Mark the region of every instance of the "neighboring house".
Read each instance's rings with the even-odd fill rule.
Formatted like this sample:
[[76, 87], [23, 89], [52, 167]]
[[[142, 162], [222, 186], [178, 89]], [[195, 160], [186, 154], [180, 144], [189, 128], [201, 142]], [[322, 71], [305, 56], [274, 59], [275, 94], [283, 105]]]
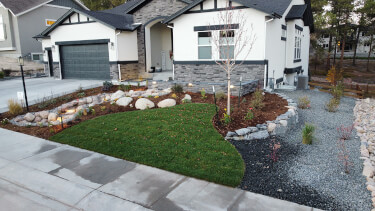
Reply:
[[21, 56], [21, 55], [32, 60], [40, 61], [42, 58], [43, 52], [41, 43], [32, 38], [34, 35], [52, 25], [55, 21], [72, 8], [75, 8], [79, 10], [86, 10], [87, 8], [78, 0], [0, 0], [0, 57], [8, 57], [15, 58]]
[[[371, 39], [370, 35], [366, 34], [366, 30], [360, 29], [359, 25], [352, 24], [353, 31], [347, 36], [344, 52], [344, 56], [352, 57], [354, 54], [355, 47], [358, 34], [358, 30], [359, 32], [357, 51], [357, 57], [367, 57], [370, 50]], [[340, 57], [341, 53], [341, 47], [342, 41], [340, 40], [336, 40], [336, 37], [332, 37], [332, 49], [333, 53], [336, 45], [337, 58], [338, 57]], [[323, 48], [327, 50], [329, 49], [329, 35], [325, 34], [321, 38], [320, 43]], [[372, 49], [372, 53], [371, 57], [373, 57], [375, 53]], [[373, 40], [375, 40], [375, 36], [373, 36]], [[374, 45], [375, 41], [373, 41], [372, 45]]]
[[[215, 62], [218, 56], [209, 42], [202, 45], [202, 41], [210, 39], [211, 33], [220, 33], [216, 30], [209, 29], [209, 25], [213, 25], [218, 14], [227, 5], [225, 0], [133, 0], [113, 9], [97, 12], [72, 10], [67, 13], [53, 25], [35, 37], [42, 40], [44, 49], [52, 49], [52, 55], [45, 55], [45, 61], [53, 65], [54, 72], [46, 65], [46, 72], [53, 72], [56, 79], [76, 78], [87, 79], [111, 79], [116, 81], [156, 77], [159, 73], [149, 73], [160, 68], [164, 74], [168, 73], [175, 83], [185, 84], [192, 83], [196, 86], [207, 88], [209, 84], [216, 84], [224, 87], [226, 83], [226, 73]], [[244, 61], [243, 65], [235, 70], [232, 77], [234, 83], [238, 83], [241, 76], [244, 82], [259, 80], [267, 86], [268, 78], [275, 78], [274, 83], [294, 85], [295, 77], [299, 74], [308, 75], [310, 34], [314, 29], [310, 0], [234, 0], [230, 2], [235, 12], [241, 11], [247, 16], [247, 25], [237, 27], [246, 27], [250, 30], [252, 25], [257, 39], [249, 56], [242, 55], [239, 60]], [[236, 40], [236, 29], [234, 29], [234, 37]]]

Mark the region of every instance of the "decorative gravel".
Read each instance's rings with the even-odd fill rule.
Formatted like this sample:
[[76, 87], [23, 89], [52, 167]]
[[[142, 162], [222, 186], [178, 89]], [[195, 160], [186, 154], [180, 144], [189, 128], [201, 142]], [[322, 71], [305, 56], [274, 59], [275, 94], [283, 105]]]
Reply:
[[[262, 194], [325, 210], [371, 210], [370, 194], [366, 189], [366, 179], [362, 175], [363, 163], [360, 159], [360, 141], [354, 130], [351, 140], [345, 141], [352, 165], [349, 174], [344, 173], [344, 169], [338, 157], [339, 149], [337, 144], [338, 136], [336, 128], [342, 125], [351, 126], [354, 120], [353, 111], [356, 100], [351, 98], [343, 98], [338, 111], [334, 113], [327, 112], [324, 107], [331, 97], [330, 94], [312, 90], [304, 91], [282, 92], [297, 102], [299, 97], [308, 96], [311, 101], [311, 108], [307, 110], [299, 110], [299, 124], [283, 137], [277, 137], [275, 142], [280, 142], [281, 148], [279, 152], [280, 158], [278, 162], [273, 164], [269, 157], [271, 140], [261, 141], [231, 141], [242, 155], [246, 165], [246, 172], [240, 188]], [[315, 139], [312, 145], [302, 145], [302, 129], [305, 123], [310, 123], [316, 126]]]

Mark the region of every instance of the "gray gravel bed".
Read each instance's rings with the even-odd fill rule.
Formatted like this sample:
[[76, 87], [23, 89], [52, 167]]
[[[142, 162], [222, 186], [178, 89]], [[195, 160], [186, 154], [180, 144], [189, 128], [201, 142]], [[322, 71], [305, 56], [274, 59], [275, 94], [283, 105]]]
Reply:
[[[371, 198], [370, 194], [366, 189], [366, 178], [362, 176], [363, 162], [359, 159], [360, 155], [360, 140], [356, 135], [356, 130], [353, 131], [353, 135], [351, 140], [346, 141], [346, 144], [352, 164], [349, 174], [345, 174], [343, 166], [338, 157], [339, 149], [337, 144], [338, 134], [336, 129], [342, 125], [349, 126], [353, 124], [354, 119], [353, 110], [356, 100], [352, 98], [343, 97], [339, 109], [336, 113], [329, 113], [324, 109], [325, 105], [330, 99], [331, 95], [327, 93], [320, 92], [316, 90], [307, 90], [290, 92], [286, 91], [280, 91], [297, 102], [299, 97], [308, 96], [311, 101], [311, 108], [306, 110], [299, 109], [299, 115], [300, 123], [282, 138], [293, 144], [300, 146], [301, 151], [284, 166], [288, 169], [289, 180], [304, 186], [310, 187], [320, 193], [318, 194], [334, 199], [336, 203], [341, 205], [340, 208], [330, 207], [326, 207], [326, 209], [333, 210], [341, 209], [350, 210], [371, 210]], [[310, 123], [316, 125], [316, 130], [315, 135], [316, 139], [311, 146], [302, 144], [302, 129], [305, 123]]]

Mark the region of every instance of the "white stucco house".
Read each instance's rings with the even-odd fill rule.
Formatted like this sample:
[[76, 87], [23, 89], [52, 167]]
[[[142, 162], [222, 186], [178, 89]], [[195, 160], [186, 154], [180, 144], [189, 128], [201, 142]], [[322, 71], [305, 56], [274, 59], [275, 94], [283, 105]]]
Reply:
[[310, 0], [234, 0], [230, 1], [224, 0], [132, 0], [113, 9], [102, 11], [83, 11], [72, 9], [62, 17], [53, 25], [34, 38], [42, 41], [44, 49], [52, 49], [52, 56], [44, 55], [46, 72], [50, 72], [48, 63], [53, 65], [54, 78], [59, 79], [75, 78], [86, 79], [96, 79], [122, 81], [143, 78], [158, 78], [159, 74], [167, 75], [174, 83], [185, 84], [192, 84], [199, 88], [215, 85], [225, 87], [226, 81], [225, 73], [214, 61], [220, 59], [212, 45], [209, 41], [213, 33], [220, 33], [216, 30], [208, 26], [215, 25], [215, 19], [225, 8], [228, 3], [235, 12], [241, 11], [247, 18], [247, 24], [242, 26], [238, 23], [233, 23], [233, 35], [236, 40], [236, 30], [240, 27], [253, 27], [253, 33], [257, 38], [249, 55], [241, 55], [238, 61], [245, 61], [232, 75], [233, 83], [238, 83], [241, 76], [244, 84], [253, 84], [257, 80], [266, 87], [270, 78], [274, 78], [273, 83], [294, 85], [295, 76], [299, 74], [308, 75], [310, 34], [314, 29]]

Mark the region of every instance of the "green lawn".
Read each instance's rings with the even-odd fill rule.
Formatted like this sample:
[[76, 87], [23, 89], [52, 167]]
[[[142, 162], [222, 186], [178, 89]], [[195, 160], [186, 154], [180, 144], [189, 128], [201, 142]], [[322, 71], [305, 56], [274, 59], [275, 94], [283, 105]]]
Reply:
[[245, 168], [244, 163], [240, 155], [235, 148], [228, 142], [223, 139], [213, 126], [211, 120], [215, 113], [215, 109], [214, 105], [204, 104], [187, 104], [171, 108], [119, 113], [100, 117], [82, 123], [66, 130], [52, 137], [51, 140], [112, 156], [182, 174], [233, 187], [239, 185], [243, 177]]

